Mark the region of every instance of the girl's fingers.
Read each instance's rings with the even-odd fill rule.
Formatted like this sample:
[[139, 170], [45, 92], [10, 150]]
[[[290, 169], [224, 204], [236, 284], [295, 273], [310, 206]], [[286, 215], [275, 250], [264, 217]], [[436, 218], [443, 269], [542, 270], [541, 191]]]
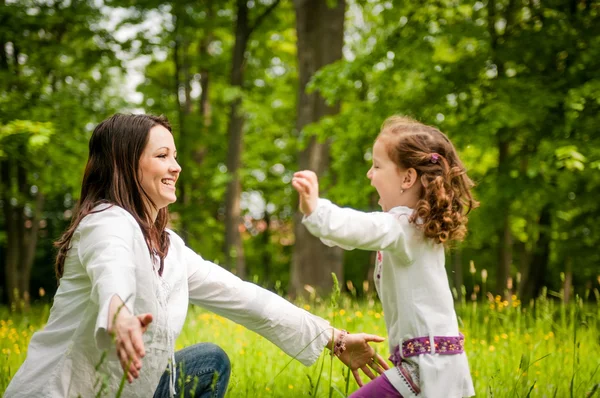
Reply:
[[313, 185], [317, 184], [318, 180], [316, 175], [314, 172], [310, 171], [299, 171], [301, 172], [296, 172], [293, 177], [293, 179], [302, 180], [306, 181], [308, 185]]
[[292, 181], [292, 185], [300, 194], [304, 194], [305, 188], [300, 179], [296, 178], [295, 177]]
[[[298, 190], [298, 192], [304, 195], [310, 195], [311, 188], [309, 183], [305, 179], [297, 178], [298, 179], [294, 179], [293, 184], [297, 184], [293, 186]], [[299, 187], [300, 189], [297, 188]]]

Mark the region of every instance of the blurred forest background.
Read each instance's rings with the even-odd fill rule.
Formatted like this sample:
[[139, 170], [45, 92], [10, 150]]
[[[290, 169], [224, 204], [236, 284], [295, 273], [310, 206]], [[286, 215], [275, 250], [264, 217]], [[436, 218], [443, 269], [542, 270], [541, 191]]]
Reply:
[[600, 4], [592, 0], [434, 0], [404, 1], [364, 0], [63, 0], [0, 0], [0, 290], [2, 301], [21, 308], [40, 298], [51, 298], [56, 288], [53, 266], [55, 252], [52, 245], [68, 225], [78, 197], [89, 137], [96, 124], [116, 112], [165, 114], [172, 123], [183, 173], [178, 183], [178, 203], [171, 206], [173, 226], [194, 250], [245, 278], [290, 296], [330, 289], [332, 271], [358, 297], [369, 290], [374, 259], [371, 252], [343, 252], [325, 247], [298, 223], [297, 198], [289, 183], [294, 170], [309, 168], [321, 175], [323, 195], [342, 205], [370, 211], [378, 210], [376, 194], [365, 175], [370, 165], [372, 144], [385, 117], [401, 113], [440, 127], [454, 142], [477, 185], [475, 193], [482, 206], [471, 213], [468, 239], [447, 252], [447, 269], [457, 300], [491, 294], [528, 300], [538, 295], [543, 286], [563, 301], [599, 290], [600, 277]]

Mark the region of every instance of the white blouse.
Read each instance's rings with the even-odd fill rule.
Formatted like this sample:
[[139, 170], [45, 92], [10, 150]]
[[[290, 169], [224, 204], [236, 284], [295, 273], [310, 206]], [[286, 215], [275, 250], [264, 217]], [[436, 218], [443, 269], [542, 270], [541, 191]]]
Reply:
[[329, 338], [331, 327], [328, 322], [297, 307], [277, 295], [251, 283], [245, 282], [217, 265], [203, 259], [185, 245], [179, 236], [170, 231], [170, 248], [164, 263], [163, 277], [157, 275], [140, 227], [130, 213], [117, 206], [102, 205], [96, 209], [106, 210], [85, 216], [74, 233], [65, 263], [64, 270], [47, 325], [32, 337], [26, 359], [5, 391], [5, 397], [94, 397], [101, 387], [108, 396], [114, 396], [118, 388], [123, 372], [107, 329], [109, 303], [113, 295], [118, 295], [132, 314], [152, 313], [153, 320], [143, 338], [146, 353], [140, 375], [132, 384], [126, 383], [121, 397], [151, 397], [173, 354], [175, 341], [184, 324], [189, 302], [199, 305], [259, 333], [305, 365], [310, 365], [317, 360]]
[[[356, 248], [378, 252], [374, 278], [377, 291], [382, 303], [387, 330], [390, 352], [403, 341], [417, 337], [432, 336], [459, 336], [458, 324], [445, 267], [444, 245], [435, 243], [408, 221], [414, 209], [406, 207], [396, 207], [387, 212], [366, 213], [347, 208], [341, 208], [324, 199], [319, 199], [317, 207], [310, 216], [304, 217], [303, 223], [313, 235], [320, 237], [325, 244], [338, 246], [348, 250]], [[407, 358], [419, 367], [421, 396], [429, 398], [450, 398], [474, 396], [474, 391], [466, 353], [454, 355], [428, 354]]]

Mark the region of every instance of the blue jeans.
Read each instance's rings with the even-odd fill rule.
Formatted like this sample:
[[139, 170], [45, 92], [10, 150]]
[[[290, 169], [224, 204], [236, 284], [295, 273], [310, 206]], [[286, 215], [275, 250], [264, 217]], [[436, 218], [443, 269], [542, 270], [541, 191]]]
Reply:
[[[176, 390], [176, 397], [181, 397], [182, 387], [184, 391], [183, 396], [187, 398], [221, 398], [225, 396], [230, 375], [231, 367], [229, 359], [226, 353], [217, 345], [210, 343], [200, 343], [183, 349], [175, 353], [175, 359], [177, 368], [177, 378], [175, 386]], [[170, 374], [168, 370], [162, 375], [153, 398], [162, 398], [169, 397], [169, 388]]]

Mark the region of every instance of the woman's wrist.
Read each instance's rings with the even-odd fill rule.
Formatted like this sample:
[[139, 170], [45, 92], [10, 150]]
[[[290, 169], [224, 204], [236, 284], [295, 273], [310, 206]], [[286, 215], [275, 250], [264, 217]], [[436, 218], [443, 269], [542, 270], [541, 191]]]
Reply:
[[114, 331], [115, 326], [121, 319], [130, 317], [131, 315], [128, 309], [118, 295], [114, 295], [111, 299], [110, 306], [109, 304], [108, 326], [107, 330], [111, 335]]
[[345, 340], [348, 333], [346, 330], [340, 329], [336, 329], [334, 328], [331, 336], [326, 346], [331, 352], [331, 356], [339, 356], [346, 350]]

